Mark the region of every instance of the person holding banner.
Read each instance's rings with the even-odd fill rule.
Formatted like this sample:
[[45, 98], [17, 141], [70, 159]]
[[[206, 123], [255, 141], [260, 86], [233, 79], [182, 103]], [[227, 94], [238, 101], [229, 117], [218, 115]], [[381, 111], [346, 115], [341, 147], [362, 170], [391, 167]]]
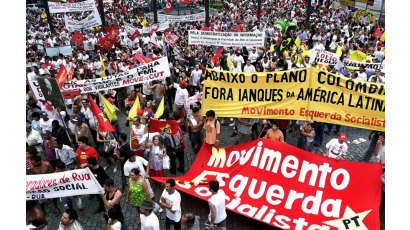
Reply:
[[205, 223], [205, 228], [208, 230], [214, 229], [214, 227], [217, 227], [223, 230], [226, 230], [226, 219], [227, 217], [225, 201], [225, 195], [224, 191], [219, 189], [219, 182], [217, 181], [213, 180], [208, 183], [209, 190], [212, 194], [211, 198], [209, 199], [208, 200], [208, 204], [210, 208], [210, 213]]
[[122, 192], [115, 188], [114, 184], [114, 180], [111, 178], [107, 178], [103, 183], [103, 188], [105, 192], [105, 194], [99, 194], [99, 195], [102, 199], [105, 206], [105, 208], [104, 217], [108, 224], [109, 217], [109, 213], [107, 212], [111, 209], [115, 209], [117, 212], [118, 216], [115, 217], [121, 222], [125, 219], [121, 210], [120, 200], [122, 196]]
[[75, 210], [71, 208], [68, 208], [63, 214], [59, 225], [59, 229], [57, 230], [84, 230], [84, 229], [81, 225], [78, 220], [78, 216]]
[[310, 124], [305, 123], [301, 131], [301, 133], [304, 137], [305, 135], [305, 140], [303, 142], [303, 149], [307, 151], [312, 152], [313, 148], [313, 143], [315, 136], [315, 129], [316, 123], [308, 123]]
[[326, 145], [326, 156], [330, 158], [336, 159], [336, 161], [339, 161], [345, 155], [347, 154], [348, 148], [347, 144], [345, 143], [346, 139], [346, 135], [343, 133], [341, 133], [338, 139], [333, 139], [329, 141]]
[[47, 230], [48, 221], [45, 218], [45, 212], [40, 210], [39, 209], [35, 207], [37, 203], [36, 201], [32, 200], [27, 200], [26, 203], [26, 212], [30, 213], [29, 214], [29, 219], [26, 223], [26, 225], [29, 225], [34, 227], [36, 228], [31, 228], [29, 229], [43, 230]]
[[166, 181], [166, 185], [160, 199], [160, 206], [166, 208], [166, 230], [170, 230], [170, 226], [173, 225], [175, 230], [180, 230], [181, 228], [181, 196], [179, 192], [174, 188], [176, 184], [174, 179], [169, 179]]

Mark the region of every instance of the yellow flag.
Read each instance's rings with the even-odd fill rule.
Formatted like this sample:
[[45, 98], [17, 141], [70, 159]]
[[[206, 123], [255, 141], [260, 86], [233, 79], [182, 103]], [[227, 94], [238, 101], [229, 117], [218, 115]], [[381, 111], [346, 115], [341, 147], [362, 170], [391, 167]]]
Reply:
[[145, 27], [146, 27], [147, 21], [145, 18], [141, 23], [142, 26]]
[[287, 51], [285, 50], [283, 53], [285, 57], [288, 57], [289, 55]]
[[46, 13], [42, 13], [44, 14], [41, 14], [41, 18], [43, 18], [43, 19], [47, 17]]
[[138, 16], [135, 17], [137, 18], [136, 22], [139, 23], [141, 22]]
[[[130, 119], [135, 117], [136, 115], [137, 117], [137, 110], [140, 109], [140, 101], [138, 96], [135, 100], [134, 104], [130, 110], [129, 115], [128, 113], [128, 118], [130, 118]], [[132, 125], [132, 121], [129, 121], [129, 128], [131, 131]]]
[[274, 49], [273, 44], [270, 45], [270, 50], [269, 51], [271, 52], [275, 51], [275, 47]]
[[360, 62], [364, 62], [366, 59], [366, 54], [365, 54], [362, 52], [358, 50], [354, 52], [349, 56], [349, 59]]
[[385, 39], [385, 32], [383, 32], [382, 37], [381, 35], [380, 41], [383, 41], [384, 43]]
[[301, 43], [301, 41], [298, 35], [297, 38], [295, 41], [296, 48], [297, 47], [299, 47]]
[[312, 49], [308, 51], [306, 51], [306, 50], [303, 46], [301, 47], [303, 51], [302, 56], [304, 57], [308, 56], [309, 58], [311, 55]]
[[107, 76], [105, 74], [105, 68], [103, 60], [101, 55], [99, 55], [100, 57], [101, 68], [101, 72], [98, 74], [102, 77], [103, 77]]
[[104, 98], [106, 97], [101, 96], [101, 98], [103, 102], [105, 108], [104, 111], [105, 111], [108, 118], [111, 123], [112, 119], [117, 117], [116, 114], [114, 105], [113, 105], [109, 102], [108, 101], [108, 100]]
[[160, 103], [154, 116], [154, 118], [158, 118], [157, 119], [163, 115], [164, 109], [164, 97], [162, 97], [162, 99]]
[[231, 62], [229, 58], [227, 58], [227, 62], [229, 70], [230, 70], [231, 66], [233, 65], [232, 60]]
[[342, 55], [342, 51], [341, 47], [337, 47], [336, 55], [341, 56]]

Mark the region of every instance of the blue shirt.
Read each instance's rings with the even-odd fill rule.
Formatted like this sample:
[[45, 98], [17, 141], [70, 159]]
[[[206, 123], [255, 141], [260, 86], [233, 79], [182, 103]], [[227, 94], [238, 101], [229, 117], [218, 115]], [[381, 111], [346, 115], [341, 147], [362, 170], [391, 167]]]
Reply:
[[37, 120], [32, 120], [32, 129], [38, 131], [40, 133], [41, 133], [40, 122], [40, 120], [36, 121]]

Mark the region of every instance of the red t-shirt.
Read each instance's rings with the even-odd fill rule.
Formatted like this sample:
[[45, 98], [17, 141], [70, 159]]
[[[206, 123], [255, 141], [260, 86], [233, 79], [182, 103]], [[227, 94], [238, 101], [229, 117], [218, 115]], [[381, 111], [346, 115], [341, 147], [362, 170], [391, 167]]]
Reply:
[[83, 148], [78, 148], [76, 153], [77, 153], [79, 159], [80, 165], [88, 162], [86, 160], [90, 157], [95, 157], [98, 163], [98, 156], [97, 152], [93, 147], [89, 147], [87, 150], [81, 149]]

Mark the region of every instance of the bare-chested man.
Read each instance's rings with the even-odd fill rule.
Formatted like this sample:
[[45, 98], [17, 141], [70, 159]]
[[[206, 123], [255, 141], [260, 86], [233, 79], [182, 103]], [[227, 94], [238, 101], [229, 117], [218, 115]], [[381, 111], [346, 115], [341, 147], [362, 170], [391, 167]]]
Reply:
[[158, 107], [161, 102], [163, 95], [164, 97], [165, 91], [165, 87], [159, 80], [155, 80], [155, 84], [149, 88], [151, 89], [155, 89], [155, 94], [156, 96], [155, 103], [157, 109]]
[[[39, 174], [43, 174], [54, 173], [55, 171], [51, 165], [47, 162], [43, 162], [39, 156], [34, 156], [31, 161], [32, 161], [32, 168], [29, 169], [31, 175]], [[59, 216], [61, 214], [60, 210], [57, 205], [57, 198], [52, 199], [52, 200], [54, 207], [55, 216]], [[44, 213], [45, 215], [45, 205], [46, 199], [40, 199], [39, 201], [41, 209]]]

